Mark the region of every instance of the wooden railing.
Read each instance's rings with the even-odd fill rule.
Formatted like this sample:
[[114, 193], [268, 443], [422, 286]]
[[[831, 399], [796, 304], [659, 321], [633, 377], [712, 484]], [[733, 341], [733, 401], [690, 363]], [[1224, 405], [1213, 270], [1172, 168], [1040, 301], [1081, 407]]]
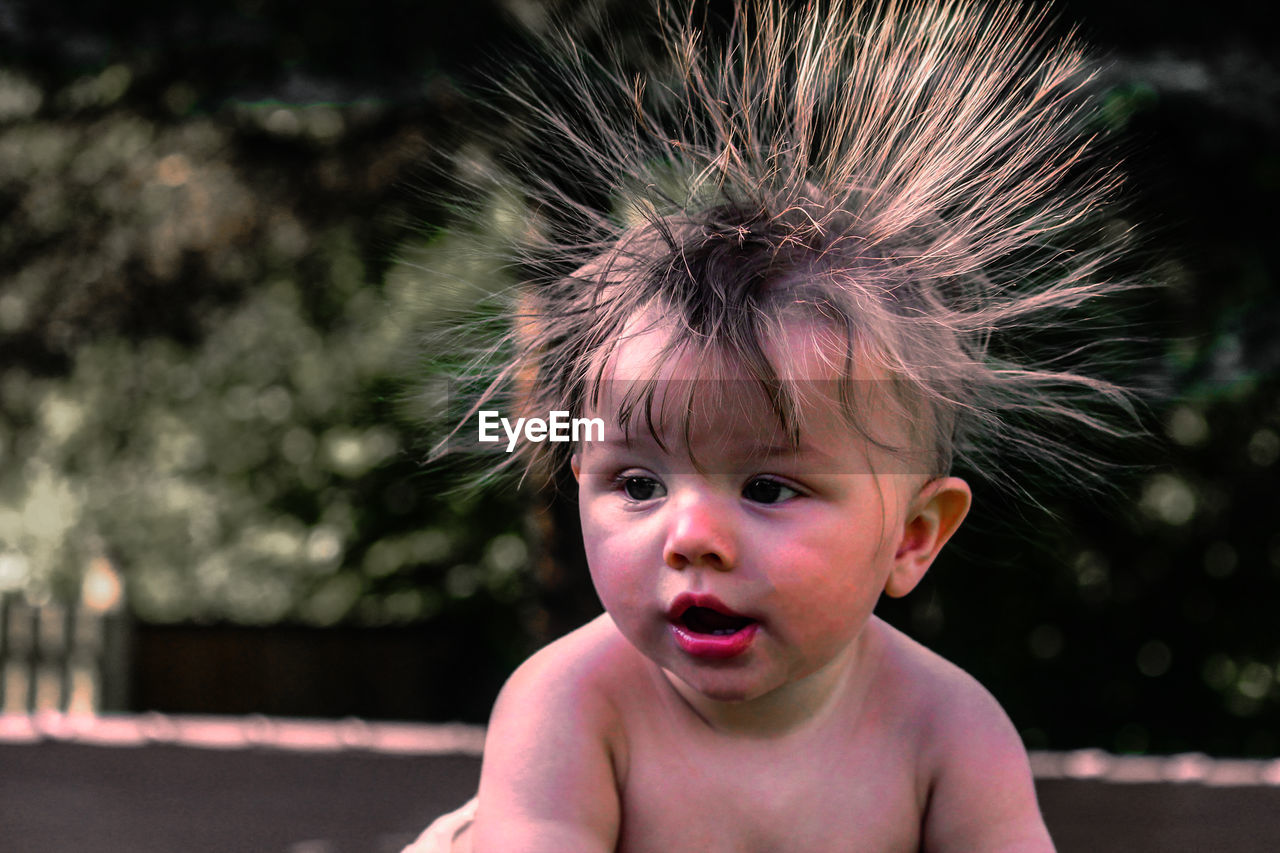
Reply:
[[33, 603], [18, 593], [9, 593], [0, 598], [0, 709], [9, 714], [36, 711], [65, 711], [75, 713], [126, 710], [128, 702], [128, 618], [119, 610], [104, 611], [84, 604], [69, 605], [55, 602]]

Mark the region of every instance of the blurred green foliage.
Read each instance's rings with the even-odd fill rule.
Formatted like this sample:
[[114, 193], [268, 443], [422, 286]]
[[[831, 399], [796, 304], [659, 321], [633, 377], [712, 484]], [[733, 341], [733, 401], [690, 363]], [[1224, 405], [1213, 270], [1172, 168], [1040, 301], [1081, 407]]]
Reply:
[[[0, 75], [0, 585], [37, 599], [74, 596], [89, 560], [106, 554], [125, 577], [130, 608], [143, 621], [377, 625], [415, 623], [463, 611], [493, 625], [524, 624], [533, 644], [593, 607], [572, 537], [573, 507], [535, 505], [509, 488], [468, 495], [448, 491], [440, 470], [423, 466], [443, 401], [425, 383], [419, 338], [478, 296], [457, 282], [507, 279], [497, 267], [478, 277], [461, 265], [490, 264], [445, 230], [449, 212], [435, 200], [442, 176], [421, 168], [442, 150], [468, 146], [459, 163], [486, 157], [488, 140], [468, 137], [459, 91], [471, 85], [461, 66], [485, 55], [520, 22], [537, 24], [549, 3], [305, 5], [259, 2], [174, 8], [141, 2], [54, 4], [0, 20], [0, 35], [11, 41]], [[1155, 439], [1123, 450], [1115, 497], [1052, 497], [1048, 515], [982, 490], [973, 521], [918, 591], [883, 608], [886, 617], [979, 676], [1004, 703], [1032, 746], [1274, 755], [1280, 748], [1280, 642], [1274, 616], [1280, 593], [1280, 296], [1277, 292], [1280, 130], [1275, 56], [1224, 36], [1232, 20], [1246, 36], [1264, 29], [1219, 13], [1206, 36], [1200, 20], [1136, 4], [1126, 14], [1080, 2], [1063, 11], [1088, 18], [1087, 32], [1135, 52], [1108, 71], [1101, 119], [1127, 149], [1132, 218], [1151, 236], [1137, 249], [1163, 286], [1145, 296], [1126, 369], [1161, 390], [1146, 413]], [[491, 202], [496, 232], [520, 224], [519, 206], [498, 194]], [[549, 529], [560, 571], [535, 570]], [[498, 671], [522, 657], [523, 647], [492, 662]]]
[[[115, 64], [48, 91], [14, 68], [0, 77], [0, 166], [6, 214], [0, 235], [6, 274], [0, 301], [3, 365], [0, 375], [0, 550], [4, 561], [0, 584], [23, 589], [32, 599], [73, 596], [88, 560], [103, 552], [123, 570], [133, 612], [150, 621], [200, 620], [401, 623], [428, 618], [451, 600], [485, 593], [510, 609], [519, 597], [527, 550], [513, 496], [448, 496], [420, 471], [430, 437], [412, 404], [417, 336], [447, 304], [418, 275], [383, 275], [411, 231], [395, 222], [395, 182], [423, 148], [396, 132], [342, 149], [369, 106], [230, 105], [216, 117], [152, 118], [129, 101], [130, 69]], [[452, 280], [440, 248], [449, 238], [425, 239], [441, 280]], [[467, 522], [478, 513], [498, 522], [479, 526]]]

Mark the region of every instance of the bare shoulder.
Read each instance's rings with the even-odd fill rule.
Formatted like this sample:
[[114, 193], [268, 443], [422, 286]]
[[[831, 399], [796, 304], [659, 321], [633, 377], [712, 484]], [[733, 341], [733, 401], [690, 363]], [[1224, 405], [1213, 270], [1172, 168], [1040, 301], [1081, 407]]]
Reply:
[[626, 679], [619, 674], [632, 666], [635, 653], [618, 632], [608, 615], [603, 615], [542, 648], [518, 667], [509, 678], [498, 699], [495, 714], [514, 701], [538, 700], [541, 707], [561, 711], [570, 710], [559, 706], [566, 702], [583, 713], [606, 713], [617, 698], [614, 694], [625, 687]]
[[884, 669], [901, 685], [894, 692], [901, 692], [910, 705], [916, 725], [921, 727], [920, 735], [942, 745], [955, 736], [989, 732], [994, 735], [1016, 734], [1006, 714], [988, 690], [964, 670], [886, 623], [875, 619], [883, 654]]
[[579, 739], [589, 736], [603, 739], [618, 761], [626, 742], [621, 738], [622, 710], [642, 699], [634, 694], [650, 681], [644, 675], [644, 660], [617, 630], [607, 613], [551, 643], [530, 657], [512, 673], [496, 701], [490, 724], [490, 735], [502, 736], [516, 727], [534, 727], [546, 737], [561, 732]]
[[474, 838], [475, 850], [613, 850], [620, 813], [617, 792], [618, 764], [622, 759], [617, 670], [627, 665], [625, 643], [605, 616], [539, 650], [513, 673], [499, 695], [489, 724], [482, 769]]
[[929, 785], [923, 831], [925, 851], [1050, 851], [1054, 850], [1039, 811], [1025, 748], [1012, 722], [992, 694], [964, 670], [887, 625], [876, 624], [882, 635], [886, 668], [902, 686], [893, 691], [905, 700], [919, 746], [919, 772]]
[[622, 757], [613, 753], [622, 748], [619, 707], [627, 700], [625, 672], [632, 664], [633, 651], [617, 631], [606, 614], [546, 646], [521, 664], [507, 680], [493, 708], [486, 744], [486, 759], [503, 755], [516, 745], [527, 754], [533, 750], [532, 739], [558, 753], [567, 748], [578, 750], [599, 747], [608, 752], [611, 763]]

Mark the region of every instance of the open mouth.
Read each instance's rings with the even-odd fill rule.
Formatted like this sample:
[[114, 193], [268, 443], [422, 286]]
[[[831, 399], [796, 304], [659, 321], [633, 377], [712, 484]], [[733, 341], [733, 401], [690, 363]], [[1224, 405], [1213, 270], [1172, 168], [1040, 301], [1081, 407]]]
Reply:
[[690, 606], [677, 618], [677, 622], [692, 633], [719, 636], [727, 636], [735, 633], [754, 623], [754, 619], [720, 611], [704, 606]]
[[677, 596], [668, 610], [668, 618], [672, 625], [683, 629], [691, 634], [722, 637], [737, 633], [752, 625], [757, 624], [757, 620], [734, 611], [712, 594], [684, 592]]
[[702, 593], [681, 593], [672, 604], [667, 614], [673, 639], [676, 645], [690, 656], [712, 662], [728, 660], [742, 655], [752, 647], [760, 627], [759, 620], [735, 612], [713, 595]]

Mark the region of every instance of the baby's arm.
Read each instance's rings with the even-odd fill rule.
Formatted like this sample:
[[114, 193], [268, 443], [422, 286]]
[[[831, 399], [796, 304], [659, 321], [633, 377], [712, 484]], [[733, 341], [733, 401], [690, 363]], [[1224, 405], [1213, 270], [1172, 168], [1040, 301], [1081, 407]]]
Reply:
[[1010, 720], [989, 692], [965, 675], [962, 684], [935, 720], [938, 750], [934, 755], [935, 773], [925, 817], [923, 849], [929, 853], [1052, 853], [1054, 848], [1040, 813], [1025, 749]]
[[479, 804], [471, 836], [473, 853], [563, 853], [567, 851], [611, 853], [616, 848], [619, 819], [618, 789], [607, 739], [611, 718], [609, 702], [590, 683], [590, 666], [573, 652], [573, 635], [536, 654], [513, 674], [497, 699], [488, 730], [479, 791]]

